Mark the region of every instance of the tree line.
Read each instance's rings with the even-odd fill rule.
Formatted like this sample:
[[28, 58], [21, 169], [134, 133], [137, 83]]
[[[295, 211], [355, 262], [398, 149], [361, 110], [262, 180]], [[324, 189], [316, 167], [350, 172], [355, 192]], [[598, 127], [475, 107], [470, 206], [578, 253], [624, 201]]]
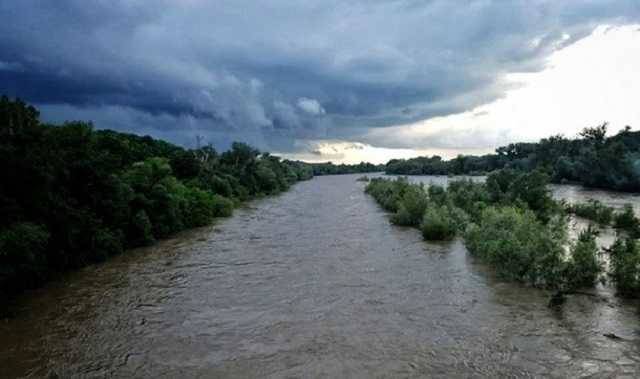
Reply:
[[230, 150], [220, 153], [210, 146], [194, 149], [187, 149], [156, 139], [106, 130], [95, 130], [89, 122], [68, 122], [61, 125], [48, 125], [39, 121], [39, 111], [22, 101], [1, 97], [0, 102], [0, 247], [0, 295], [39, 285], [55, 272], [78, 267], [103, 260], [128, 248], [146, 245], [184, 229], [208, 224], [216, 217], [229, 216], [239, 203], [259, 196], [279, 193], [298, 181], [313, 177], [313, 168], [308, 164], [280, 159], [241, 143], [233, 143]]
[[377, 165], [367, 162], [363, 162], [356, 164], [349, 165], [347, 164], [334, 164], [330, 161], [325, 163], [309, 163], [315, 176], [328, 175], [335, 175], [350, 174], [363, 173], [384, 172], [387, 167], [383, 164]]
[[542, 139], [536, 143], [514, 143], [498, 148], [495, 153], [481, 156], [460, 155], [452, 160], [443, 160], [440, 156], [420, 157], [404, 160], [395, 159], [388, 162], [385, 169], [388, 174], [409, 175], [482, 175], [504, 168], [530, 172], [536, 170], [543, 170], [553, 183], [576, 183], [591, 187], [633, 192], [640, 191], [640, 132], [631, 131], [631, 127], [626, 127], [614, 135], [607, 137], [607, 123], [598, 126], [584, 129], [577, 138], [572, 139], [559, 135]]

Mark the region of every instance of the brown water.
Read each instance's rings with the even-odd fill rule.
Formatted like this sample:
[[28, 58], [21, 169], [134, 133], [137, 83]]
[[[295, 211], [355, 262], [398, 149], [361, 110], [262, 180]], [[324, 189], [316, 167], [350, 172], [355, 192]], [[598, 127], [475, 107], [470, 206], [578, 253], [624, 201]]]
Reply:
[[[487, 377], [506, 376], [607, 377], [640, 375], [640, 318], [638, 304], [614, 297], [606, 287], [595, 296], [573, 295], [561, 309], [547, 308], [548, 293], [495, 280], [490, 271], [470, 258], [460, 241], [439, 244], [425, 243], [417, 230], [392, 226], [385, 212], [363, 192], [364, 183], [354, 181], [357, 176], [324, 176], [297, 185], [283, 195], [257, 201], [214, 226], [192, 231], [148, 248], [131, 251], [104, 264], [89, 267], [22, 297], [15, 319], [0, 321], [0, 377], [43, 377], [53, 370], [62, 377], [169, 378], [204, 377]], [[614, 339], [603, 336], [610, 332], [622, 338]]]

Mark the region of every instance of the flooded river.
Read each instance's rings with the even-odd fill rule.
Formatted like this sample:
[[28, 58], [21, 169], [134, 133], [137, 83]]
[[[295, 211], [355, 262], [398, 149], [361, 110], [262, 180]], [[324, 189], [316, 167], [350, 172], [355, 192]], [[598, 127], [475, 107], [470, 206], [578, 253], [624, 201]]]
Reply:
[[[640, 318], [638, 303], [619, 299], [605, 286], [595, 296], [573, 295], [562, 308], [550, 309], [546, 292], [498, 281], [485, 266], [473, 261], [459, 240], [446, 243], [424, 243], [418, 230], [390, 225], [387, 214], [363, 191], [364, 183], [354, 181], [357, 176], [322, 176], [299, 184], [280, 196], [255, 201], [216, 225], [187, 232], [149, 248], [134, 250], [99, 265], [88, 267], [21, 297], [12, 319], [0, 321], [0, 378], [42, 377], [54, 372], [60, 377], [118, 378], [311, 377], [530, 377], [640, 377]], [[639, 203], [634, 196], [555, 185], [554, 195], [572, 200], [595, 196], [608, 204]], [[417, 178], [424, 181], [447, 180], [442, 178]]]

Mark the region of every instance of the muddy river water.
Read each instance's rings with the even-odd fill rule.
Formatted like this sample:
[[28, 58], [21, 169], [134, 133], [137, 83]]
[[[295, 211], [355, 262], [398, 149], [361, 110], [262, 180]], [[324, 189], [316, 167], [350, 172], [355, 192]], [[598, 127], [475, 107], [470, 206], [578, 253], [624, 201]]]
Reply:
[[[563, 307], [549, 309], [547, 292], [498, 281], [487, 268], [473, 260], [459, 240], [446, 243], [424, 243], [418, 230], [390, 225], [387, 214], [363, 191], [364, 184], [350, 175], [319, 177], [298, 184], [280, 196], [258, 200], [212, 226], [187, 232], [148, 248], [130, 251], [109, 261], [67, 275], [21, 298], [11, 319], [0, 320], [0, 378], [44, 377], [55, 372], [60, 377], [158, 378], [405, 377], [640, 377], [640, 304], [615, 297], [610, 287], [601, 286], [591, 295], [572, 295]], [[616, 206], [631, 201], [638, 208], [640, 198], [625, 194], [586, 190], [570, 186], [553, 186], [554, 195], [573, 201], [593, 197]], [[443, 183], [446, 177], [424, 177], [411, 180]]]

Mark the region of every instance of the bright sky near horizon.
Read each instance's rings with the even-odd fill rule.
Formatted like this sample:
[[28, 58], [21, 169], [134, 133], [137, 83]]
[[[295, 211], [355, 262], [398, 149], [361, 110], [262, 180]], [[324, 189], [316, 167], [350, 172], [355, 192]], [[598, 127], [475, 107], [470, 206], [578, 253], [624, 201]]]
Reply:
[[553, 134], [575, 135], [580, 129], [609, 121], [611, 133], [627, 125], [640, 128], [640, 108], [635, 101], [640, 90], [640, 0], [559, 1], [555, 0], [405, 0], [383, 1], [359, 0], [272, 0], [267, 2], [251, 0], [112, 0], [0, 1], [0, 93], [23, 99], [39, 108], [43, 121], [88, 120], [97, 128], [152, 135], [191, 148], [197, 139], [224, 151], [234, 141], [246, 142], [264, 151], [309, 161], [372, 162], [423, 155], [483, 154], [509, 142], [532, 141]]
[[[610, 135], [628, 125], [637, 131], [640, 124], [640, 25], [630, 25], [615, 27], [603, 25], [594, 30], [592, 34], [554, 53], [548, 58], [545, 69], [539, 72], [506, 74], [503, 79], [513, 86], [503, 97], [465, 112], [429, 119], [411, 124], [372, 129], [361, 140], [366, 141], [385, 140], [387, 146], [406, 146], [401, 148], [375, 147], [365, 142], [353, 144], [340, 141], [317, 141], [317, 152], [302, 154], [290, 154], [289, 157], [311, 161], [328, 161], [347, 163], [357, 163], [361, 161], [384, 163], [393, 158], [408, 158], [423, 155], [439, 155], [449, 159], [459, 154], [482, 154], [492, 152], [497, 147], [513, 142], [537, 141], [542, 138], [558, 134], [573, 138], [585, 127], [608, 122]], [[435, 145], [440, 148], [425, 148]]]

